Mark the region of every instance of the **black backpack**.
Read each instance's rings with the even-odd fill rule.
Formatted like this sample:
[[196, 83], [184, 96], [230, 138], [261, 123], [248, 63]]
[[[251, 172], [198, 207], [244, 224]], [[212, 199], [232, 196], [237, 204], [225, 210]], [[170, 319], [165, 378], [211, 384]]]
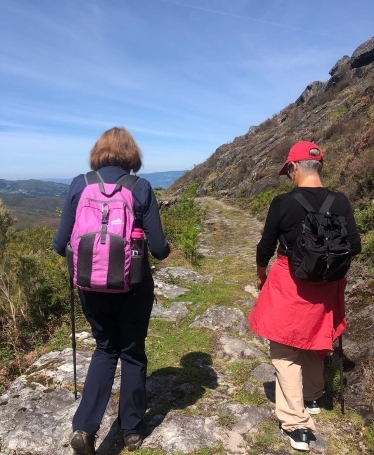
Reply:
[[335, 198], [335, 193], [330, 192], [317, 213], [302, 194], [296, 192], [291, 194], [308, 212], [302, 222], [301, 230], [292, 249], [288, 248], [282, 235], [280, 239], [282, 245], [286, 250], [290, 265], [298, 278], [309, 281], [318, 282], [334, 281], [343, 278], [349, 269], [351, 261], [351, 250], [350, 245], [347, 239], [347, 225], [345, 217], [331, 212], [329, 210]]

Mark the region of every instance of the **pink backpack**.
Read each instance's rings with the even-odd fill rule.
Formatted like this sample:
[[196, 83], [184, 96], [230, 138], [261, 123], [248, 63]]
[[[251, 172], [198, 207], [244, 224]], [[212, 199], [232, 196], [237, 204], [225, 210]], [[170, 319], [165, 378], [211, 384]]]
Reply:
[[131, 287], [130, 278], [131, 256], [130, 239], [134, 226], [135, 217], [133, 196], [132, 191], [140, 178], [132, 175], [126, 175], [119, 179], [116, 184], [105, 183], [98, 172], [92, 171], [85, 175], [86, 186], [83, 191], [77, 206], [75, 222], [69, 243], [66, 250], [69, 272], [74, 284], [83, 290], [101, 292], [116, 293], [129, 291]]

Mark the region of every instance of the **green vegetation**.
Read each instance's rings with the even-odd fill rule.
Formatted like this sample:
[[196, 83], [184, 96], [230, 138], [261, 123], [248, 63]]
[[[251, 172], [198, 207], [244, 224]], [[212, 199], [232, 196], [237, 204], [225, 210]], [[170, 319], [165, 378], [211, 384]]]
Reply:
[[260, 219], [264, 217], [265, 211], [267, 211], [273, 198], [278, 195], [289, 191], [292, 189], [292, 185], [287, 182], [282, 182], [278, 187], [272, 188], [264, 192], [250, 198], [249, 203], [249, 207], [253, 214], [258, 216]]
[[164, 229], [166, 235], [173, 247], [181, 250], [187, 260], [191, 263], [195, 263], [198, 258], [197, 250], [198, 238], [202, 228], [202, 220], [203, 215], [199, 205], [195, 201], [198, 184], [191, 184], [186, 188], [178, 199], [178, 202], [170, 208], [162, 212], [161, 216]]
[[17, 233], [12, 229], [13, 221], [4, 205], [0, 202], [0, 351], [1, 381], [4, 385], [5, 378], [10, 379], [24, 370], [24, 356], [43, 345], [58, 324], [61, 318], [68, 313], [68, 300], [69, 292], [67, 271], [64, 260], [52, 251], [52, 240], [54, 231], [45, 227], [38, 227]]
[[366, 197], [361, 203], [358, 209], [355, 210], [355, 217], [358, 229], [362, 236], [362, 252], [359, 257], [360, 260], [367, 263], [370, 267], [374, 267], [374, 204], [372, 200]]
[[364, 431], [366, 431], [365, 434], [365, 444], [370, 450], [374, 451], [374, 422], [372, 422], [367, 429], [365, 427]]

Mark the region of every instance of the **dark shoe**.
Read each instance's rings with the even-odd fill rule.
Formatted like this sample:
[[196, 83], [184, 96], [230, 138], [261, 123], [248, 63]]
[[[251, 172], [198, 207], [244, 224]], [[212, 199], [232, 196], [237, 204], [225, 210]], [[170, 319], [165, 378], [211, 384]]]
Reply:
[[302, 451], [308, 451], [310, 450], [309, 445], [310, 439], [309, 430], [307, 429], [297, 429], [290, 432], [287, 431], [282, 428], [281, 427], [281, 431], [284, 436], [289, 439], [291, 445], [294, 449]]
[[95, 455], [95, 435], [91, 435], [82, 430], [75, 430], [71, 436], [70, 444], [74, 451], [74, 455]]
[[307, 412], [311, 415], [315, 415], [320, 413], [321, 411], [321, 410], [317, 401], [304, 401], [304, 406]]
[[124, 436], [124, 444], [128, 451], [134, 451], [141, 446], [142, 443], [144, 438], [145, 430], [145, 424], [143, 423], [139, 425], [137, 429], [137, 433], [130, 434], [126, 436]]

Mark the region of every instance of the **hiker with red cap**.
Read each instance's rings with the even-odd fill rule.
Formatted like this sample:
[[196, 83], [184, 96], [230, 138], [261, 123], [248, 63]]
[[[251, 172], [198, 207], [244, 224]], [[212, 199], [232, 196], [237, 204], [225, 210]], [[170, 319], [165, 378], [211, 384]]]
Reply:
[[[323, 187], [320, 176], [323, 164], [323, 152], [317, 144], [307, 141], [299, 141], [291, 149], [279, 175], [287, 175], [294, 185], [294, 190], [277, 196], [271, 202], [266, 220], [262, 237], [257, 247], [256, 261], [257, 265], [257, 284], [260, 291], [259, 296], [249, 316], [249, 323], [254, 333], [270, 340], [270, 353], [276, 372], [276, 414], [279, 420], [282, 433], [296, 450], [309, 451], [309, 442], [314, 439], [315, 424], [311, 416], [320, 413], [319, 401], [324, 392], [323, 361], [325, 355], [333, 350], [333, 342], [342, 334], [346, 326], [344, 303], [345, 277], [326, 282], [323, 278], [310, 281], [298, 277], [291, 266], [290, 253], [295, 248], [302, 229], [302, 225], [310, 207], [319, 215], [329, 199], [331, 206], [326, 211], [326, 215], [339, 214], [339, 219], [345, 220], [347, 242], [350, 247], [350, 256], [356, 256], [361, 250], [361, 244], [352, 209], [346, 196], [340, 192], [334, 193]], [[267, 274], [267, 267], [277, 247], [277, 257]]]

